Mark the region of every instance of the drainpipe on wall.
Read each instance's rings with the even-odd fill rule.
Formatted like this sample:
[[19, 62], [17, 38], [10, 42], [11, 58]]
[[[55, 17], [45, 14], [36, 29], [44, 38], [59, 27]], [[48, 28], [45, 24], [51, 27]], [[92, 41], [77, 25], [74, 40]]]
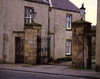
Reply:
[[83, 29], [83, 69], [84, 67], [84, 27]]
[[53, 49], [54, 47], [53, 52], [53, 57], [55, 60], [55, 28], [56, 30], [55, 21], [55, 8], [54, 10], [54, 31], [53, 42]]
[[[48, 49], [47, 49], [48, 50], [47, 53], [49, 53], [47, 54], [48, 56], [47, 62], [50, 62], [50, 16], [49, 15], [51, 15], [49, 14], [49, 9], [48, 9], [48, 43], [47, 43], [47, 47]], [[50, 8], [50, 7], [49, 7]]]

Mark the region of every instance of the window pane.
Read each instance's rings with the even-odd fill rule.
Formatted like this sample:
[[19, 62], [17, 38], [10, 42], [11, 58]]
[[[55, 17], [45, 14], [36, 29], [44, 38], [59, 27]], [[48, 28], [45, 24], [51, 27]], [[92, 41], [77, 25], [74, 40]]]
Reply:
[[66, 23], [66, 29], [71, 29], [71, 15], [67, 15], [66, 20], [67, 20]]
[[69, 16], [67, 14], [67, 21], [69, 21]]
[[66, 55], [71, 55], [71, 42], [72, 41], [68, 40], [66, 42]]
[[70, 23], [71, 25], [70, 21], [67, 21], [67, 29], [70, 29], [71, 27], [71, 26]]
[[71, 15], [67, 15], [67, 21], [70, 21], [71, 19]]
[[25, 14], [24, 18], [25, 20], [25, 24], [31, 23], [32, 22], [32, 18], [30, 13], [34, 11], [32, 8], [26, 7], [25, 8]]
[[27, 17], [27, 10], [25, 8], [25, 17]]
[[69, 15], [69, 19], [71, 22], [71, 15]]
[[25, 18], [25, 22], [27, 25], [30, 21], [29, 18]]
[[33, 12], [32, 8], [31, 10], [30, 8], [30, 12]]
[[66, 45], [69, 46], [70, 45], [70, 41], [66, 41]]
[[70, 52], [69, 48], [71, 47], [67, 46], [66, 49], [66, 53], [69, 53]]

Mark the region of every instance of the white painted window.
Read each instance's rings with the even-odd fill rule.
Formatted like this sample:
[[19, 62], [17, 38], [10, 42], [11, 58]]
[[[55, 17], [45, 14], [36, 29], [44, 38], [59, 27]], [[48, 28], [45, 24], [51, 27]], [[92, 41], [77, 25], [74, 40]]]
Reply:
[[66, 40], [66, 55], [71, 55], [71, 40]]
[[25, 7], [25, 18], [24, 16], [25, 20], [25, 24], [31, 23], [32, 21], [32, 17], [31, 13], [34, 12], [34, 9], [29, 7]]
[[72, 17], [70, 14], [67, 14], [66, 19], [66, 29], [71, 29], [71, 25]]

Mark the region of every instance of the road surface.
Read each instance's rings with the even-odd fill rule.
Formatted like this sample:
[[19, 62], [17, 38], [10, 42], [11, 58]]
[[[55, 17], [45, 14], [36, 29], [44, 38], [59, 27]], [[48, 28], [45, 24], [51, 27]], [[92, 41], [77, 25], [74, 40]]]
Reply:
[[0, 72], [0, 79], [92, 79], [90, 78], [85, 78], [77, 77], [67, 76], [59, 75], [45, 74], [41, 73], [27, 72], [19, 71], [5, 70], [1, 69]]

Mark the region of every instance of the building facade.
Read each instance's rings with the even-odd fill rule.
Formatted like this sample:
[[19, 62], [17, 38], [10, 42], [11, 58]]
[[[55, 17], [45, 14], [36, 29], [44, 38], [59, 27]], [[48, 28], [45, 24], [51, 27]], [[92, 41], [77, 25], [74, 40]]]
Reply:
[[[15, 56], [17, 48], [16, 50], [16, 46], [18, 42], [16, 41], [20, 41], [24, 39], [24, 32], [23, 34], [24, 30], [25, 24], [25, 18], [26, 20], [27, 18], [26, 23], [30, 21], [31, 17], [30, 14], [27, 13], [33, 9], [36, 13], [37, 11], [36, 19], [35, 17], [34, 21], [40, 23], [42, 26], [41, 33], [41, 37], [45, 38], [46, 36], [47, 38], [48, 29], [47, 31], [48, 27], [48, 18], [49, 10], [48, 12], [49, 5], [47, 3], [43, 2], [33, 1], [32, 3], [32, 1], [16, 0], [11, 1], [5, 0], [1, 0], [0, 5], [1, 3], [1, 8], [0, 6], [1, 10], [0, 14], [1, 26], [0, 24], [1, 30], [0, 28], [1, 32], [1, 36], [0, 34], [1, 41], [0, 42], [1, 42], [0, 46], [1, 44], [0, 54], [1, 52], [0, 58], [1, 62], [4, 62], [15, 63], [16, 56]], [[46, 45], [45, 43], [44, 45]]]
[[[24, 46], [26, 43], [25, 38], [27, 30], [25, 32], [25, 24], [31, 23], [32, 21], [32, 15], [29, 13], [35, 12], [37, 13], [35, 18], [34, 19], [34, 23], [35, 21], [37, 26], [39, 24], [37, 24], [38, 22], [41, 26], [41, 54], [45, 54], [48, 58], [47, 54], [50, 47], [49, 56], [49, 57], [53, 57], [51, 58], [55, 59], [63, 57], [64, 57], [67, 55], [71, 55], [71, 47], [72, 49], [71, 42], [72, 38], [71, 23], [72, 22], [80, 19], [80, 15], [79, 10], [76, 6], [67, 0], [63, 0], [62, 3], [62, 4], [60, 5], [54, 4], [57, 2], [59, 3], [60, 0], [12, 0], [0, 0], [0, 48], [1, 46], [0, 53], [0, 61], [1, 63], [5, 62], [10, 63], [25, 63], [25, 57], [27, 60], [27, 58], [24, 52], [25, 52], [25, 46]], [[67, 8], [67, 7], [62, 6], [64, 2], [65, 4], [63, 5], [65, 5], [70, 4], [68, 5], [72, 7]], [[35, 58], [29, 57], [30, 53], [29, 55], [27, 55], [29, 60], [31, 61]], [[17, 55], [20, 51], [20, 56], [17, 57]], [[50, 41], [48, 41], [48, 36], [50, 39]], [[29, 40], [32, 38], [26, 38]], [[29, 41], [29, 43], [32, 43], [32, 41]], [[37, 46], [33, 46], [33, 47], [37, 48]], [[23, 60], [24, 61], [22, 61], [19, 60]], [[50, 2], [50, 6], [49, 4]], [[35, 40], [35, 37], [34, 38]], [[32, 65], [32, 62], [31, 63]]]
[[49, 12], [50, 14], [50, 25], [51, 39], [50, 43], [51, 47], [51, 57], [55, 59], [64, 57], [69, 56], [73, 55], [72, 54], [72, 30], [71, 26], [72, 27], [71, 23], [75, 21], [80, 19], [80, 13], [78, 8], [72, 3], [68, 0], [61, 0], [63, 1], [57, 0], [50, 0], [51, 2], [50, 1], [51, 5], [50, 3], [51, 11]]

